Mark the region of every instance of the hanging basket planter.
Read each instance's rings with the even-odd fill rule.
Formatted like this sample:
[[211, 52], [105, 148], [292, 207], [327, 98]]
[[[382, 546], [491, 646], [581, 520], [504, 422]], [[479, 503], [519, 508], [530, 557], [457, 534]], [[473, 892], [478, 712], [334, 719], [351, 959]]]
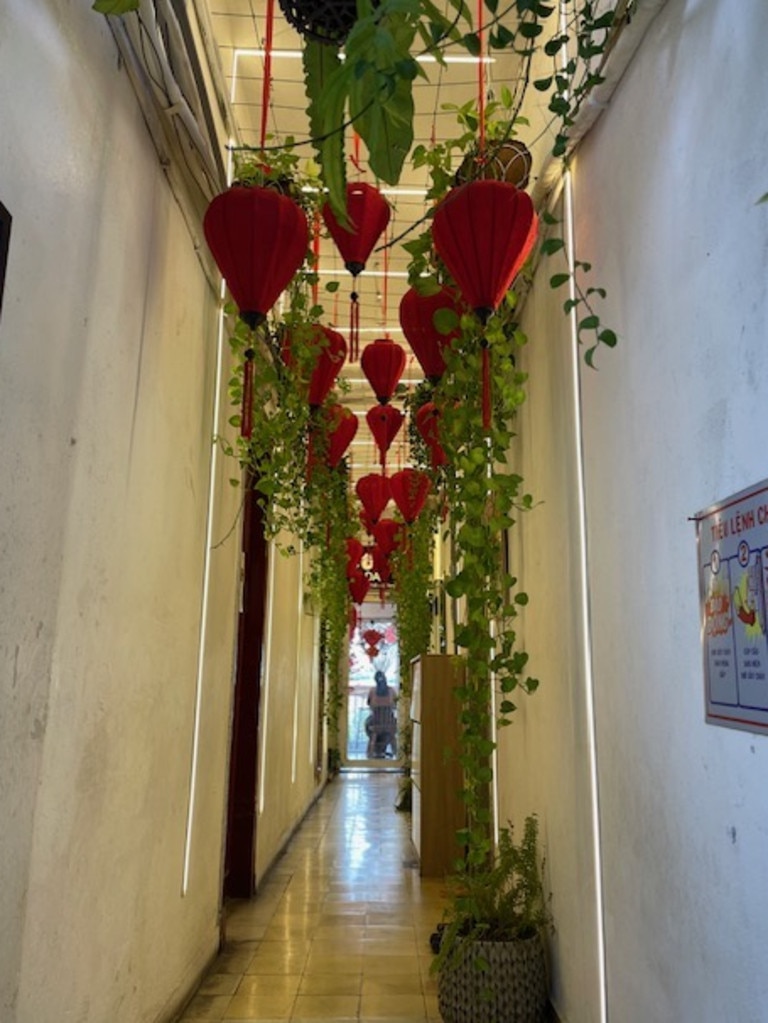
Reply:
[[323, 44], [338, 46], [345, 41], [357, 18], [356, 0], [278, 0], [281, 9], [288, 23], [306, 39], [311, 39]]
[[467, 154], [456, 174], [456, 183], [460, 185], [473, 180], [493, 180], [505, 182], [513, 185], [519, 189], [525, 189], [529, 181], [532, 164], [532, 159], [529, 150], [520, 140], [510, 139], [496, 146], [489, 144], [486, 151], [482, 156], [477, 152]]

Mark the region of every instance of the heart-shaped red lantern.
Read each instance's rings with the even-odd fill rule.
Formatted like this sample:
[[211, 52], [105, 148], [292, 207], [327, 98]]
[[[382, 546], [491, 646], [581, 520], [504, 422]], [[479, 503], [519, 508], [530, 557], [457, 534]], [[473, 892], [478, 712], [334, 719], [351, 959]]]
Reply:
[[418, 409], [415, 416], [416, 427], [430, 450], [433, 469], [447, 463], [447, 458], [440, 442], [439, 429], [440, 411], [433, 402], [427, 402]]
[[394, 474], [391, 479], [391, 495], [406, 523], [411, 524], [415, 521], [423, 508], [430, 489], [430, 480], [426, 473], [410, 468], [406, 468]]
[[435, 325], [435, 315], [442, 310], [448, 310], [460, 317], [462, 308], [457, 295], [444, 288], [431, 295], [422, 295], [414, 289], [410, 289], [404, 294], [399, 307], [399, 319], [405, 335], [427, 379], [436, 384], [445, 372], [443, 352], [461, 333], [459, 326], [448, 333], [442, 333]]
[[400, 544], [403, 537], [403, 526], [401, 523], [391, 519], [380, 519], [373, 527], [371, 532], [376, 542], [378, 548], [387, 558]]
[[356, 493], [362, 504], [371, 525], [375, 525], [392, 496], [389, 478], [385, 475], [375, 474], [369, 474], [357, 480]]
[[368, 645], [373, 646], [377, 645], [384, 637], [382, 633], [375, 629], [370, 628], [363, 631], [363, 638]]
[[401, 345], [387, 338], [381, 338], [366, 346], [362, 353], [360, 364], [371, 386], [378, 401], [382, 404], [386, 404], [392, 396], [405, 368], [405, 352]]
[[[312, 363], [313, 367], [309, 382], [307, 401], [311, 408], [319, 408], [325, 400], [339, 375], [347, 355], [346, 342], [340, 333], [328, 327], [318, 324], [311, 324], [309, 334], [302, 339], [310, 346], [313, 356]], [[293, 366], [295, 362], [292, 347], [293, 339], [288, 335], [284, 338], [281, 350], [283, 361], [289, 366]]]
[[369, 578], [359, 569], [348, 581], [348, 586], [350, 595], [354, 603], [358, 605], [362, 604], [369, 590], [370, 586]]
[[364, 552], [364, 546], [357, 538], [349, 537], [345, 540], [347, 559], [346, 577], [349, 579], [353, 578], [360, 569], [360, 561]]
[[438, 206], [433, 217], [432, 234], [436, 250], [461, 290], [463, 297], [484, 323], [498, 306], [535, 242], [538, 224], [532, 201], [528, 194], [505, 182], [479, 179], [454, 188]]
[[379, 450], [381, 465], [385, 466], [387, 452], [400, 429], [404, 419], [403, 412], [390, 405], [377, 405], [367, 411], [366, 416], [367, 422]]
[[237, 305], [242, 319], [252, 328], [262, 322], [301, 265], [307, 253], [309, 233], [305, 214], [293, 200], [270, 188], [235, 186], [212, 199], [204, 216], [203, 229], [207, 243]]
[[328, 448], [326, 458], [326, 464], [331, 468], [337, 467], [355, 436], [358, 429], [358, 418], [349, 408], [336, 404], [330, 406], [327, 411], [329, 431], [328, 436]]

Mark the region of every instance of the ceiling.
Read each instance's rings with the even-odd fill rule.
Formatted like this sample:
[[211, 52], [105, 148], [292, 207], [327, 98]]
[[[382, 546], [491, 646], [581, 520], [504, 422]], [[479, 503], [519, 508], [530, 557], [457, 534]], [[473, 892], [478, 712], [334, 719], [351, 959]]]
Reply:
[[[211, 20], [230, 99], [240, 144], [259, 146], [263, 96], [264, 45], [266, 33], [266, 0], [209, 0]], [[459, 133], [453, 111], [443, 109], [445, 104], [463, 104], [478, 97], [478, 61], [461, 49], [447, 52], [447, 64], [422, 63], [429, 80], [417, 79], [414, 84], [415, 116], [415, 146], [454, 137]], [[361, 305], [361, 346], [387, 334], [405, 347], [407, 356], [403, 383], [416, 383], [424, 377], [403, 336], [398, 319], [399, 300], [406, 289], [406, 252], [397, 244], [386, 251], [375, 250], [357, 284]], [[269, 97], [268, 131], [276, 144], [292, 134], [298, 141], [309, 139], [301, 58], [301, 37], [288, 25], [276, 4], [272, 56], [272, 81]], [[377, 402], [358, 364], [347, 364], [343, 372], [351, 388], [344, 400], [362, 420], [349, 456], [354, 477], [379, 469], [378, 454], [363, 416]], [[415, 171], [407, 161], [398, 187], [381, 186], [393, 209], [387, 238], [396, 238], [422, 217], [425, 211], [426, 169]], [[335, 298], [321, 291], [320, 302], [326, 306], [326, 322], [346, 335], [349, 317], [348, 298], [353, 283], [331, 241], [323, 238], [320, 251], [320, 280], [339, 280], [340, 287]], [[513, 90], [519, 67], [515, 55], [495, 53], [483, 63], [488, 97], [505, 82]], [[404, 429], [393, 445], [387, 463], [391, 472], [409, 461]], [[347, 174], [351, 181], [361, 177], [350, 161]], [[300, 150], [310, 158], [314, 153], [309, 143]], [[376, 183], [369, 174], [361, 179]]]

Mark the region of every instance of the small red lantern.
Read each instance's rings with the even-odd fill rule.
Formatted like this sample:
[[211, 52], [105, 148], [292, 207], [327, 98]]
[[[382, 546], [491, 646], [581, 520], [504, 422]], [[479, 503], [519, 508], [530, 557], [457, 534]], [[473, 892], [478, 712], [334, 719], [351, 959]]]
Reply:
[[362, 604], [366, 597], [370, 587], [370, 582], [365, 573], [358, 569], [354, 576], [349, 579], [348, 586], [350, 595], [354, 603], [358, 605]]
[[[340, 373], [347, 355], [346, 341], [340, 333], [328, 327], [313, 323], [310, 327], [311, 332], [306, 339], [314, 354], [313, 367], [309, 383], [307, 399], [311, 409], [320, 407], [328, 395]], [[283, 341], [281, 352], [283, 360], [287, 366], [294, 366], [291, 335], [286, 335]]]
[[352, 410], [339, 404], [329, 406], [327, 413], [329, 422], [328, 449], [326, 456], [326, 464], [331, 468], [337, 467], [355, 436], [358, 428], [358, 419]]
[[402, 540], [403, 536], [403, 524], [392, 519], [381, 519], [373, 526], [372, 534], [376, 542], [377, 547], [384, 555], [388, 556], [398, 547]]
[[347, 562], [346, 575], [348, 579], [353, 578], [360, 569], [360, 561], [364, 552], [364, 545], [356, 538], [352, 537], [348, 537], [345, 542], [346, 546]]
[[387, 476], [373, 473], [362, 477], [356, 483], [356, 493], [362, 504], [369, 521], [373, 526], [378, 521], [392, 495], [390, 481]]
[[434, 322], [434, 315], [445, 308], [460, 316], [462, 311], [457, 295], [444, 288], [431, 295], [422, 295], [414, 289], [410, 289], [404, 294], [399, 307], [399, 319], [405, 335], [428, 380], [433, 383], [438, 383], [445, 371], [443, 352], [461, 333], [458, 326], [447, 334], [439, 332]]
[[236, 186], [212, 199], [204, 216], [203, 229], [207, 243], [237, 305], [242, 319], [252, 328], [261, 323], [300, 267], [306, 255], [309, 237], [306, 215], [293, 200], [269, 188]]
[[391, 580], [392, 576], [391, 565], [390, 566], [388, 555], [387, 556], [377, 544], [372, 550], [373, 571], [378, 577], [382, 584], [388, 584]]
[[379, 402], [384, 405], [390, 400], [401, 378], [406, 362], [405, 352], [402, 346], [388, 338], [381, 338], [366, 346], [362, 353], [360, 364]]
[[374, 645], [370, 645], [366, 647], [366, 653], [372, 661], [379, 653], [379, 648]]
[[366, 416], [367, 422], [379, 450], [381, 465], [385, 467], [387, 453], [402, 425], [405, 416], [401, 411], [390, 405], [377, 405], [367, 411]]
[[447, 458], [440, 442], [439, 429], [440, 411], [433, 402], [427, 402], [418, 409], [415, 416], [415, 421], [417, 429], [430, 450], [433, 469], [447, 463]]
[[407, 524], [413, 524], [423, 508], [430, 489], [430, 479], [426, 474], [418, 470], [407, 468], [394, 474], [391, 479], [391, 489], [392, 497]]
[[[349, 226], [340, 224], [329, 204], [323, 205], [322, 216], [327, 228], [345, 262], [346, 269], [351, 273], [354, 279], [364, 270], [366, 262], [374, 246], [387, 227], [391, 213], [389, 203], [374, 186], [363, 182], [349, 182], [346, 187], [346, 210]], [[359, 309], [357, 293], [354, 289], [351, 295], [352, 304], [350, 322], [350, 357], [353, 362], [357, 359], [359, 348]]]

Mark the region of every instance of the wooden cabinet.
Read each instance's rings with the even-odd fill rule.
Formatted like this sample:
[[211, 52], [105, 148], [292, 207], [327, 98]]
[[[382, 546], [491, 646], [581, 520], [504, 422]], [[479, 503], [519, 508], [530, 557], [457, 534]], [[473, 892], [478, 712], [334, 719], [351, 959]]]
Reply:
[[464, 825], [464, 805], [461, 797], [462, 773], [457, 757], [460, 731], [459, 706], [453, 691], [461, 681], [463, 666], [460, 659], [446, 655], [424, 655], [413, 660], [411, 664], [412, 698], [411, 703], [412, 742], [412, 839], [419, 857], [421, 876], [439, 877], [454, 872], [454, 863], [463, 853], [456, 838], [456, 831]]

